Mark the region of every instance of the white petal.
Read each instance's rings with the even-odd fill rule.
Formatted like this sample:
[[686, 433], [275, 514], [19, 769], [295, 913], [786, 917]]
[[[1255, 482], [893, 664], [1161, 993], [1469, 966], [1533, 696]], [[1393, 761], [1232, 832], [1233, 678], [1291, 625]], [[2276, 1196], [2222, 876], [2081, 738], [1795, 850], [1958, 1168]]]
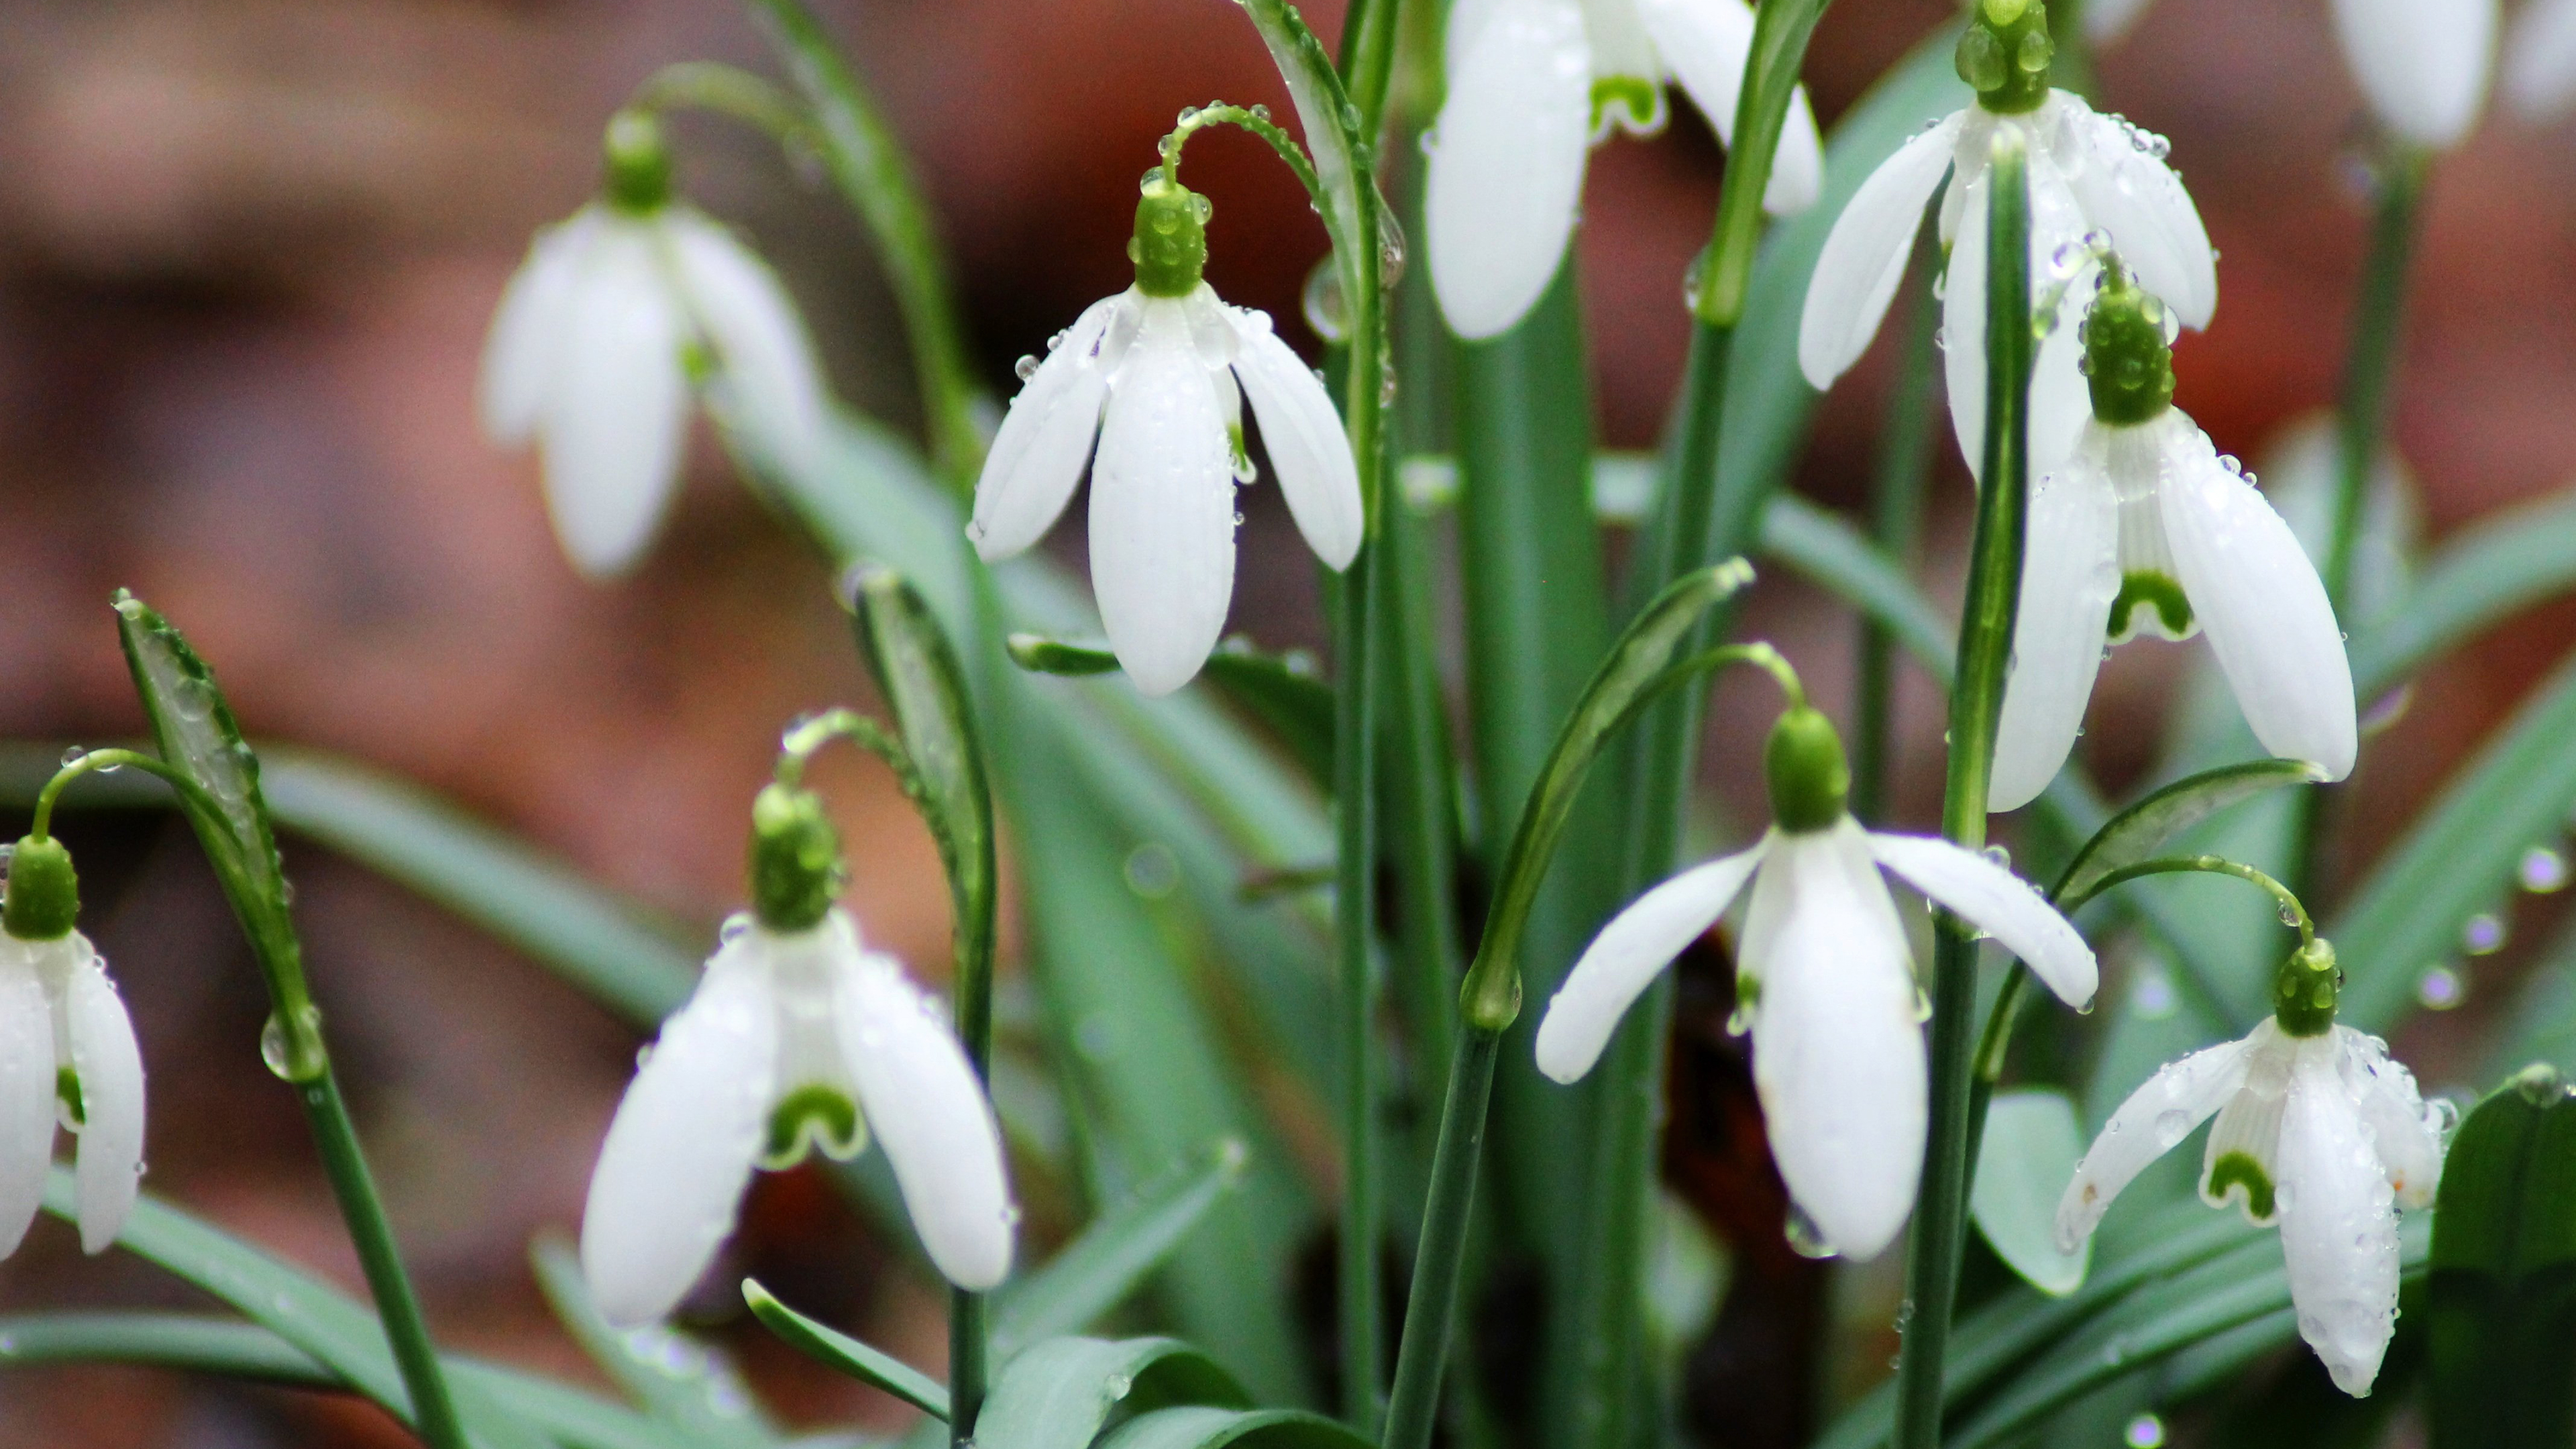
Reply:
[[[1755, 16], [1744, 0], [1637, 0], [1637, 11], [1660, 54], [1725, 146], [1731, 146]], [[1794, 214], [1813, 204], [1821, 188], [1822, 162], [1821, 142], [1803, 86], [1796, 88], [1765, 191], [1765, 207], [1775, 215]]]
[[693, 319], [710, 339], [719, 370], [717, 384], [725, 388], [780, 463], [802, 466], [822, 442], [829, 405], [814, 344], [799, 312], [775, 272], [725, 228], [689, 207], [668, 207], [661, 220]]
[[[1945, 375], [1955, 433], [1971, 475], [1982, 474], [1987, 371], [1986, 320], [1987, 307], [1988, 177], [1982, 168], [1967, 188], [1959, 226], [1951, 251], [1944, 298], [1943, 339]], [[2079, 267], [2060, 294], [2058, 320], [2037, 346], [2028, 398], [2027, 475], [2036, 479], [2064, 464], [2091, 415], [2089, 389], [2080, 369], [2082, 352], [2075, 299], [2092, 295], [2095, 266]], [[2035, 146], [2028, 167], [2030, 300], [2038, 308], [2052, 288], [2052, 265], [2080, 243], [2087, 222], [2051, 155]]]
[[586, 250], [605, 223], [595, 206], [535, 235], [524, 261], [505, 286], [486, 344], [478, 384], [478, 411], [485, 434], [505, 446], [525, 443], [536, 433], [550, 390], [559, 383], [561, 343], [566, 323], [565, 308]]
[[2448, 1114], [2440, 1107], [2427, 1108], [2407, 1067], [2388, 1058], [2382, 1041], [2351, 1028], [2337, 1025], [2333, 1033], [2343, 1053], [2341, 1067], [2347, 1089], [2353, 1094], [2400, 1208], [2418, 1210], [2432, 1206], [2442, 1167]]
[[1989, 793], [1989, 810], [2012, 810], [2034, 799], [2058, 773], [2078, 737], [2101, 660], [2110, 608], [2120, 589], [2117, 497], [2095, 449], [2080, 445], [2066, 465], [2031, 489], [2025, 554], [2007, 682], [1995, 746]]
[[912, 986], [890, 958], [872, 955], [844, 976], [838, 1011], [849, 1070], [871, 1128], [887, 1156], [914, 1225], [931, 1259], [954, 1284], [972, 1290], [992, 1289], [1006, 1276], [1012, 1259], [1014, 1211], [1004, 1173], [1003, 1146], [998, 1122], [962, 1048], [933, 1003]]
[[2396, 1317], [2400, 1253], [2392, 1191], [2333, 1061], [2340, 1048], [2329, 1038], [2305, 1042], [2284, 1103], [2280, 1151], [2281, 1236], [2293, 1302], [2301, 1332], [2341, 1390], [2356, 1397], [2367, 1395], [2380, 1367]]
[[2089, 1008], [2098, 987], [2098, 967], [2093, 952], [2073, 926], [2028, 882], [1985, 855], [1942, 838], [1873, 833], [1867, 836], [1874, 858], [1936, 902], [1977, 925], [2029, 965], [2035, 974], [2063, 1001], [2080, 1010]]
[[2332, 781], [2344, 778], [2353, 766], [2358, 742], [2353, 687], [2340, 631], [2318, 575], [2287, 525], [2251, 484], [2219, 464], [2206, 436], [2177, 410], [2168, 414], [2172, 431], [2159, 507], [2184, 591], [2258, 740], [2276, 756], [2315, 762]]
[[2536, 124], [2560, 116], [2576, 103], [2576, 0], [2535, 0], [2517, 15], [2506, 50], [2506, 92], [2518, 115]]
[[1089, 539], [1094, 591], [1113, 650], [1138, 689], [1149, 695], [1167, 694], [1192, 679], [1221, 634], [1232, 592], [1236, 500], [1230, 456], [1213, 374], [1190, 339], [1187, 309], [1175, 302], [1147, 301], [1142, 331], [1112, 380], [1090, 498]]
[[1363, 540], [1365, 522], [1356, 466], [1337, 410], [1317, 377], [1276, 334], [1268, 314], [1252, 309], [1230, 309], [1241, 343], [1233, 368], [1253, 408], [1284, 499], [1311, 548], [1334, 571], [1348, 567]]
[[2187, 328], [2206, 328], [2219, 294], [2214, 255], [2203, 223], [2182, 180], [2162, 158], [2144, 147], [2143, 134], [2118, 117], [2098, 115], [2070, 97], [2066, 104], [2067, 141], [2081, 159], [2065, 173], [2085, 220], [2104, 230], [2141, 285], [2164, 301]]
[[1962, 119], [1956, 114], [1905, 143], [1864, 180], [1834, 224], [1823, 245], [1803, 303], [1799, 351], [1802, 372], [1813, 387], [1825, 389], [1860, 357], [1878, 328], [1900, 282], [1925, 206], [1949, 169]]
[[2457, 144], [2474, 124], [2489, 85], [2497, 21], [2497, 0], [2334, 0], [2333, 9], [2339, 39], [2359, 86], [2382, 123], [2399, 136], [2419, 146], [2443, 150]]
[[72, 936], [81, 958], [68, 977], [63, 1005], [83, 1109], [76, 1168], [78, 1220], [84, 1251], [95, 1255], [112, 1244], [135, 1203], [144, 1166], [145, 1078], [139, 1050], [128, 1012], [90, 944], [76, 933]]
[[594, 577], [614, 576], [635, 564], [676, 492], [687, 405], [681, 353], [685, 321], [664, 280], [649, 236], [630, 223], [604, 226], [564, 304], [565, 331], [541, 429], [548, 500], [560, 540], [577, 568]]
[[1747, 971], [1759, 985], [1753, 1012], [1754, 1072], [1772, 1150], [1793, 1198], [1832, 1246], [1855, 1261], [1874, 1257], [1892, 1242], [1908, 1217], [1919, 1174], [1926, 1119], [1926, 1064], [1907, 943], [1857, 827], [1847, 820], [1832, 830], [1779, 837], [1756, 883], [1756, 903], [1774, 897], [1761, 955], [1747, 957]]
[[[2277, 1221], [2280, 1174], [2280, 1129], [2292, 1069], [2302, 1048], [2301, 1040], [2284, 1035], [2271, 1017], [2264, 1017], [2248, 1035], [2243, 1085], [2220, 1110], [2206, 1142], [2198, 1190], [2203, 1201], [2216, 1208], [2236, 1203], [2249, 1223], [2263, 1227]], [[2259, 1184], [2243, 1180], [2240, 1161], [2221, 1183], [2220, 1172], [2230, 1157], [2248, 1160], [2262, 1177]]]
[[1516, 324], [1540, 296], [1558, 269], [1572, 230], [1588, 146], [1591, 62], [1580, 9], [1564, 0], [1496, 0], [1464, 55], [1452, 59], [1448, 94], [1428, 147], [1425, 205], [1426, 244], [1433, 289], [1452, 331], [1470, 340], [1494, 337]]
[[2082, 12], [2082, 22], [2088, 41], [2096, 47], [2106, 47], [2122, 39], [2135, 24], [2146, 8], [2147, 0], [2086, 0]]
[[57, 1073], [52, 1014], [26, 942], [0, 938], [0, 1260], [16, 1251], [41, 1204], [56, 1125]]
[[1688, 869], [1639, 896], [1602, 929], [1571, 969], [1550, 1002], [1535, 1037], [1538, 1069], [1555, 1081], [1570, 1084], [1589, 1072], [1627, 1010], [1643, 990], [1680, 952], [1715, 924], [1751, 877], [1778, 832], [1753, 847]]
[[1822, 139], [1804, 84], [1794, 88], [1780, 139], [1775, 149], [1772, 173], [1765, 188], [1765, 209], [1775, 217], [1801, 214], [1816, 203], [1822, 193], [1824, 162]]
[[1057, 339], [1012, 402], [985, 458], [967, 531], [981, 558], [992, 561], [1013, 556], [1034, 544], [1062, 514], [1091, 457], [1108, 389], [1108, 372], [1096, 354], [1127, 293], [1096, 301]]
[[690, 1002], [668, 1020], [616, 1111], [591, 1180], [582, 1228], [581, 1257], [590, 1290], [604, 1316], [619, 1326], [638, 1326], [666, 1316], [701, 1275], [732, 1228], [774, 1105], [778, 1026], [767, 975], [756, 955], [763, 949], [761, 932], [751, 929], [726, 945], [712, 962]]
[[2242, 1087], [2247, 1069], [2248, 1043], [2236, 1041], [2209, 1047], [2162, 1068], [2121, 1103], [2078, 1166], [2058, 1210], [2057, 1235], [2061, 1248], [2071, 1251], [2092, 1233], [2116, 1196], [2144, 1169], [2229, 1100]]

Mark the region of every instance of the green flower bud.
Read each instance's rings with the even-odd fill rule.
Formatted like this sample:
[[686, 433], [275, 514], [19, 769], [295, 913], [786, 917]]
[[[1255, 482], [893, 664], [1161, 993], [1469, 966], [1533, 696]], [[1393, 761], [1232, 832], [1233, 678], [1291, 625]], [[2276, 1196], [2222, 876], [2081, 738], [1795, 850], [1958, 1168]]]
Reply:
[[2332, 945], [2321, 937], [2295, 949], [2277, 971], [2274, 993], [2276, 1019], [2282, 1031], [2294, 1037], [2322, 1036], [2332, 1028], [2342, 977]]
[[1776, 823], [1786, 832], [1805, 833], [1829, 828], [1845, 817], [1851, 775], [1837, 732], [1824, 713], [1802, 703], [1783, 711], [1767, 739], [1764, 758], [1767, 784]]
[[1994, 114], [2025, 113], [2036, 109], [2048, 97], [2053, 45], [2048, 29], [2044, 0], [1977, 0], [1955, 51], [1955, 65], [1960, 78], [1977, 92], [1979, 106]]
[[1166, 179], [1161, 171], [1149, 172], [1137, 210], [1134, 233], [1128, 252], [1135, 266], [1137, 290], [1154, 297], [1177, 298], [1192, 294], [1201, 284], [1207, 251], [1205, 228], [1213, 209], [1207, 198]]
[[2167, 312], [2160, 299], [2138, 287], [2113, 258], [2105, 262], [2105, 283], [2093, 303], [2084, 326], [2084, 361], [2095, 418], [2107, 424], [2134, 426], [2154, 419], [2170, 406], [2175, 383], [2166, 326]]
[[605, 133], [605, 190], [610, 203], [626, 213], [649, 214], [665, 205], [671, 193], [671, 160], [659, 120], [649, 112], [624, 108], [613, 115]]
[[846, 876], [837, 832], [825, 815], [820, 798], [809, 791], [773, 782], [761, 790], [754, 803], [750, 858], [754, 912], [761, 925], [775, 932], [807, 931], [822, 921], [833, 905]]
[[0, 926], [16, 939], [36, 941], [60, 939], [75, 928], [79, 907], [77, 879], [71, 855], [58, 839], [28, 836], [18, 841], [9, 862], [4, 904], [0, 904]]

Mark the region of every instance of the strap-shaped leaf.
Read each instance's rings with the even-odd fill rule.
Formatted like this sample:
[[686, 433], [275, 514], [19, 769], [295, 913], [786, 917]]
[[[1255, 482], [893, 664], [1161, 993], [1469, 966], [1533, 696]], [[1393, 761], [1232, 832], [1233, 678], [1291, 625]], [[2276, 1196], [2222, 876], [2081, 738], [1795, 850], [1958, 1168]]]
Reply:
[[2357, 693], [2366, 700], [2399, 683], [2418, 666], [2525, 607], [2576, 587], [2576, 498], [2555, 496], [2486, 516], [2445, 544], [2428, 562], [2399, 605], [2355, 632], [2351, 660]]
[[1244, 7], [1269, 50], [1298, 113], [1304, 140], [1327, 199], [1322, 215], [1334, 247], [1345, 296], [1352, 296], [1359, 282], [1353, 249], [1373, 233], [1364, 223], [1364, 206], [1383, 208], [1376, 195], [1368, 140], [1357, 133], [1362, 121], [1329, 54], [1293, 6], [1281, 0], [1244, 0]]
[[1220, 1144], [1201, 1162], [1182, 1164], [1139, 1191], [1134, 1199], [1101, 1216], [1040, 1269], [1005, 1286], [996, 1296], [992, 1330], [992, 1353], [996, 1361], [1006, 1361], [1023, 1346], [1058, 1335], [1080, 1332], [1127, 1298], [1241, 1180], [1247, 1155], [1242, 1142], [1230, 1140]]
[[2210, 770], [2159, 789], [2118, 813], [2091, 837], [2065, 870], [2050, 895], [2059, 902], [2086, 900], [2109, 874], [2157, 855], [2174, 836], [2221, 810], [2259, 794], [2287, 785], [2319, 783], [2325, 776], [2316, 766], [2300, 761], [2266, 759]]
[[746, 1303], [761, 1322], [786, 1343], [819, 1362], [880, 1389], [938, 1419], [945, 1420], [950, 1412], [950, 1395], [943, 1385], [893, 1356], [789, 1308], [756, 1281], [745, 1280], [742, 1289]]
[[1200, 1351], [1175, 1339], [1152, 1337], [1117, 1340], [1061, 1336], [1039, 1342], [1009, 1361], [999, 1374], [976, 1425], [976, 1441], [985, 1449], [1086, 1449], [1114, 1414], [1140, 1413], [1176, 1405], [1211, 1405], [1240, 1410], [1250, 1402], [1231, 1375]]
[[2080, 1287], [2089, 1265], [2091, 1240], [2073, 1254], [2061, 1252], [2054, 1239], [2056, 1209], [2085, 1146], [2072, 1103], [2063, 1093], [2043, 1088], [1999, 1093], [1992, 1099], [1982, 1134], [1971, 1199], [1973, 1221], [1995, 1253], [2023, 1279], [2051, 1296], [2062, 1297]]
[[1186, 1407], [1159, 1411], [1131, 1420], [1100, 1440], [1099, 1449], [1222, 1449], [1226, 1446], [1263, 1449], [1368, 1449], [1372, 1442], [1336, 1421], [1296, 1410], [1243, 1411], [1202, 1407]]
[[654, 1418], [671, 1425], [680, 1436], [717, 1449], [765, 1449], [779, 1438], [726, 1357], [666, 1323], [625, 1331], [610, 1325], [594, 1306], [573, 1248], [559, 1237], [547, 1236], [532, 1246], [531, 1261], [540, 1287], [559, 1322], [595, 1363]]
[[[1312, 658], [1304, 653], [1264, 654], [1240, 638], [1229, 638], [1208, 656], [1201, 675], [1240, 708], [1263, 723], [1287, 747], [1319, 787], [1329, 786], [1333, 757], [1334, 689], [1319, 676]], [[1117, 672], [1121, 666], [1110, 650], [1025, 632], [1011, 635], [1006, 646], [1014, 662], [1031, 672], [1071, 677], [1095, 676]]]
[[2443, 1166], [2433, 1240], [2430, 1301], [2431, 1419], [2435, 1446], [2567, 1444], [2576, 1434], [2576, 1304], [2576, 1100], [2554, 1068], [2538, 1066], [2526, 1070], [2475, 1109], [2457, 1132]]

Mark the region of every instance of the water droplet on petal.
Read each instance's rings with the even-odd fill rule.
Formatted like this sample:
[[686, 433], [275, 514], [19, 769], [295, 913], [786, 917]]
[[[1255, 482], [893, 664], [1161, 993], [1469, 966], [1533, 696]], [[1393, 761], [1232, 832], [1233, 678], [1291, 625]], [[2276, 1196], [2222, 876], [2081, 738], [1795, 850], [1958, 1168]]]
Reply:
[[1015, 375], [1022, 383], [1032, 379], [1040, 367], [1040, 359], [1033, 355], [1023, 355], [1015, 361], [1013, 369]]
[[1339, 272], [1334, 260], [1328, 256], [1310, 271], [1301, 296], [1301, 309], [1308, 324], [1320, 339], [1329, 344], [1340, 344], [1348, 339], [1350, 323]]
[[2155, 1136], [2160, 1148], [2169, 1149], [2179, 1143], [2190, 1131], [2193, 1125], [2190, 1114], [2180, 1110], [2168, 1110], [2159, 1114], [2155, 1120]]

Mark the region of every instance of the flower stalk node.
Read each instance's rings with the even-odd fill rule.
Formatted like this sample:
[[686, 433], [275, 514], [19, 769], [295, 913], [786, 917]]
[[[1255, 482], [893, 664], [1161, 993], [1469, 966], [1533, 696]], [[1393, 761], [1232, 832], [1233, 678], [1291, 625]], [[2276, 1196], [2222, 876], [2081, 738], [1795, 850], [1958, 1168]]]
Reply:
[[2083, 361], [2095, 418], [2108, 425], [2135, 426], [2151, 420], [2170, 408], [2175, 382], [2167, 325], [2168, 311], [2160, 299], [2140, 288], [2113, 257], [2105, 260], [2103, 284], [2085, 323]]
[[2321, 937], [2304, 942], [2290, 953], [2277, 972], [2274, 989], [2275, 1017], [2284, 1034], [2301, 1038], [2321, 1036], [2332, 1030], [2342, 977], [2333, 946]]
[[661, 121], [649, 111], [631, 107], [617, 111], [610, 119], [604, 136], [605, 194], [618, 210], [637, 215], [648, 215], [662, 208], [670, 199], [672, 164]]
[[2032, 112], [2040, 107], [2050, 95], [2050, 72], [2054, 51], [2043, 0], [1980, 0], [1956, 48], [1955, 63], [1960, 78], [1977, 92], [1979, 105], [1997, 115]]
[[1769, 735], [1764, 751], [1766, 782], [1775, 820], [1782, 830], [1796, 835], [1832, 828], [1846, 813], [1851, 777], [1844, 749], [1833, 725], [1822, 712], [1801, 702], [1782, 712]]
[[1150, 298], [1182, 298], [1192, 295], [1202, 282], [1207, 253], [1205, 226], [1213, 210], [1210, 201], [1159, 172], [1148, 175], [1140, 199], [1128, 255], [1135, 265], [1137, 290]]
[[4, 905], [0, 905], [0, 924], [12, 938], [28, 941], [53, 941], [69, 935], [76, 926], [79, 906], [77, 879], [69, 850], [57, 839], [30, 835], [17, 841], [9, 862]]
[[755, 799], [749, 860], [755, 913], [760, 924], [776, 932], [811, 930], [826, 917], [847, 875], [837, 832], [826, 816], [819, 796], [805, 789], [774, 782], [763, 788]]

